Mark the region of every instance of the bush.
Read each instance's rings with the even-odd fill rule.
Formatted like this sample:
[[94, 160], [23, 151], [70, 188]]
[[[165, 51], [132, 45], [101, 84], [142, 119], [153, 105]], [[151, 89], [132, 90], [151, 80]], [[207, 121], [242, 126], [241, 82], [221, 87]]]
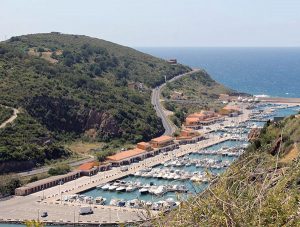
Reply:
[[71, 170], [69, 165], [65, 164], [60, 164], [55, 167], [50, 168], [48, 172], [48, 174], [52, 175], [52, 176], [65, 174], [69, 172], [71, 171], [69, 170]]

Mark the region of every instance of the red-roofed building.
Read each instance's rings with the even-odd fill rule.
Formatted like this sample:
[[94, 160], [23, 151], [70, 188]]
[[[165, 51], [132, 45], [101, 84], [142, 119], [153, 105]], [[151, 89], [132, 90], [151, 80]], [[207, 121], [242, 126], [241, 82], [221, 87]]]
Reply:
[[177, 148], [178, 148], [178, 143], [177, 145], [174, 141], [174, 138], [170, 136], [164, 136], [166, 135], [155, 138], [150, 141], [151, 146], [156, 150], [156, 153], [164, 152], [173, 150]]
[[107, 161], [109, 161], [114, 166], [127, 165], [133, 162], [140, 161], [146, 158], [147, 156], [147, 151], [142, 149], [136, 148], [134, 149], [129, 150], [125, 151], [122, 151], [115, 154], [107, 157]]
[[206, 111], [202, 110], [201, 112], [197, 113], [191, 114], [187, 117], [185, 122], [184, 124], [186, 128], [189, 128], [197, 130], [198, 129], [202, 128], [203, 125], [208, 125], [213, 124], [219, 121], [224, 120], [224, 117], [218, 114], [213, 111]]
[[180, 136], [176, 137], [176, 141], [181, 145], [184, 144], [188, 144], [195, 143], [199, 141], [204, 139], [204, 136], [202, 134], [195, 130], [188, 128], [181, 130]]

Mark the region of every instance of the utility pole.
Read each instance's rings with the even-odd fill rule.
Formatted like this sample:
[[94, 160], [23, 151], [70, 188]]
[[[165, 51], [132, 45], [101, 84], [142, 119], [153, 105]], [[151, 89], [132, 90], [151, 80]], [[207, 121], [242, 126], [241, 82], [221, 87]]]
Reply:
[[165, 81], [165, 83], [167, 83], [167, 79], [166, 75], [164, 75]]
[[74, 227], [75, 227], [75, 221], [76, 223], [75, 216], [75, 208], [74, 211]]

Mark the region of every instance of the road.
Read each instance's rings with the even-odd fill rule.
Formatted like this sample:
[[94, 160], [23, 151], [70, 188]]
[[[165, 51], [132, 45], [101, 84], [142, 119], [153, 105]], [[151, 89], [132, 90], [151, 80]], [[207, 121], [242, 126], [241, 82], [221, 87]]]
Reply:
[[11, 123], [16, 119], [19, 112], [19, 110], [17, 109], [5, 106], [2, 107], [6, 108], [13, 109], [13, 113], [11, 117], [2, 123], [1, 122], [0, 129], [6, 127], [7, 124]]
[[[173, 135], [177, 128], [169, 119], [166, 115], [164, 111], [164, 107], [162, 105], [160, 101], [160, 97], [161, 93], [163, 87], [166, 86], [166, 83], [163, 83], [163, 84], [157, 87], [152, 90], [151, 100], [152, 106], [153, 104], [155, 111], [156, 109], [157, 116], [161, 118], [162, 120], [163, 125], [165, 129], [164, 135]], [[193, 69], [193, 70], [187, 73], [181, 74], [172, 78], [166, 82], [171, 82], [176, 80], [184, 76], [189, 75], [196, 72], [200, 71], [200, 69]]]
[[[29, 176], [38, 174], [46, 172], [48, 172], [48, 170], [52, 167], [54, 166], [46, 166], [48, 167], [44, 167], [35, 169], [28, 171], [18, 173], [19, 176]], [[67, 164], [72, 167], [78, 166], [85, 163], [94, 161], [95, 159], [94, 157], [90, 156], [89, 158], [78, 161], [76, 161], [68, 163]]]

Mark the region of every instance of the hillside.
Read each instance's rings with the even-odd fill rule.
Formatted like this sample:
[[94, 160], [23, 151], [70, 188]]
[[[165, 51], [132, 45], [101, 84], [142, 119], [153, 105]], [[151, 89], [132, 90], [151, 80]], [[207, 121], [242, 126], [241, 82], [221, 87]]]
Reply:
[[268, 123], [262, 130], [260, 135], [248, 148], [245, 154], [240, 157], [223, 175], [204, 192], [184, 203], [178, 209], [155, 221], [155, 226], [299, 226], [300, 222], [299, 210], [300, 170], [299, 166], [300, 162], [299, 156], [300, 128], [300, 119], [293, 116], [278, 123]]
[[[30, 162], [29, 166], [43, 164], [46, 160], [64, 157], [69, 155], [69, 151], [63, 150], [61, 143], [80, 138], [87, 140], [104, 141], [118, 140], [123, 143], [128, 142], [132, 143], [143, 140], [147, 140], [162, 133], [163, 129], [160, 119], [156, 115], [150, 101], [151, 88], [163, 82], [165, 75], [169, 78], [190, 70], [189, 68], [181, 65], [170, 65], [165, 61], [137, 51], [133, 49], [102, 40], [85, 36], [60, 34], [55, 32], [47, 34], [37, 34], [13, 37], [9, 40], [0, 43], [0, 104], [22, 109], [22, 115], [9, 126], [0, 130], [0, 173], [10, 164], [14, 166], [15, 162]], [[135, 87], [129, 86], [134, 83]]]
[[[162, 94], [165, 100], [164, 104], [166, 109], [175, 113], [171, 118], [177, 126], [180, 126], [183, 120], [185, 115], [204, 109], [212, 109], [217, 110], [224, 106], [218, 99], [220, 94], [230, 94], [234, 93], [234, 91], [218, 83], [214, 80], [203, 69], [201, 71], [179, 79], [169, 83], [163, 88]], [[179, 95], [179, 97], [175, 97]]]
[[13, 110], [12, 109], [6, 108], [0, 105], [0, 125], [8, 119], [9, 119], [9, 117], [13, 114]]

